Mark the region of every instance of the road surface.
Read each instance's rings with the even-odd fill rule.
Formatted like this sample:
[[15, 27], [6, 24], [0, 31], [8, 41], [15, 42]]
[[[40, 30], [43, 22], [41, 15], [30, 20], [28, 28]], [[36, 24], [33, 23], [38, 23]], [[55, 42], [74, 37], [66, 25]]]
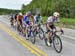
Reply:
[[[0, 27], [0, 56], [75, 56], [75, 33], [74, 35], [75, 31], [75, 30], [63, 28], [65, 33], [64, 36], [65, 37], [62, 37], [63, 48], [61, 53], [59, 53], [55, 52], [54, 48], [52, 47], [47, 47], [44, 42], [45, 41], [40, 40], [37, 36], [37, 39], [35, 45], [31, 44], [30, 42], [30, 41], [25, 40], [25, 37], [23, 37], [20, 35], [24, 42], [26, 42], [28, 44], [30, 43], [30, 46], [32, 46], [32, 47], [27, 48], [29, 47], [27, 47], [21, 43], [20, 42], [22, 41], [19, 42], [12, 37], [16, 37], [14, 36], [12, 36], [13, 34], [12, 35], [9, 33], [7, 33], [8, 31], [4, 29]], [[2, 16], [0, 16], [0, 25], [2, 25], [2, 24], [6, 26], [7, 27], [5, 28], [9, 30], [10, 28], [12, 33], [12, 30], [15, 34], [16, 33], [17, 36], [19, 36], [18, 32], [13, 29], [10, 25], [9, 19]], [[39, 51], [35, 51], [37, 48], [38, 50]], [[42, 53], [40, 55], [37, 53]], [[34, 49], [33, 48], [34, 46], [34, 48], [35, 50], [31, 50]], [[43, 55], [46, 54], [48, 55]], [[29, 46], [29, 45], [26, 45], [28, 46]], [[29, 49], [31, 48], [32, 48], [32, 49]]]

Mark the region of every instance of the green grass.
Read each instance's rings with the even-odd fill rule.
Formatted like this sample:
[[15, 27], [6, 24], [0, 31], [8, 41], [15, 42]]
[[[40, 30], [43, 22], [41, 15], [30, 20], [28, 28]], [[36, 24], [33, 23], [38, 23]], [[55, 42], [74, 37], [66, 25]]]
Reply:
[[[75, 18], [60, 18], [61, 23], [69, 25], [75, 25]], [[46, 22], [48, 17], [43, 17], [43, 21]]]
[[[60, 18], [61, 25], [64, 27], [70, 28], [74, 28], [75, 30], [75, 18]], [[43, 22], [45, 23], [46, 22], [48, 17], [43, 17]]]
[[63, 26], [67, 28], [75, 29], [75, 18], [62, 18], [60, 19]]
[[43, 17], [43, 22], [46, 22], [48, 18], [49, 17]]
[[70, 25], [75, 25], [75, 18], [62, 18], [60, 19], [63, 24]]

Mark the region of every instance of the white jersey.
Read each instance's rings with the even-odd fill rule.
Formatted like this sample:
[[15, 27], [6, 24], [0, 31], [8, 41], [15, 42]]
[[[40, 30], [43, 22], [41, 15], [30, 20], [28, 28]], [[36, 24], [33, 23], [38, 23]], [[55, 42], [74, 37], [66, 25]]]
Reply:
[[55, 22], [60, 22], [59, 18], [58, 17], [55, 21], [51, 15], [49, 18], [48, 16], [47, 23], [53, 24]]
[[47, 22], [53, 22], [54, 21], [52, 16], [50, 16], [49, 18], [48, 16]]

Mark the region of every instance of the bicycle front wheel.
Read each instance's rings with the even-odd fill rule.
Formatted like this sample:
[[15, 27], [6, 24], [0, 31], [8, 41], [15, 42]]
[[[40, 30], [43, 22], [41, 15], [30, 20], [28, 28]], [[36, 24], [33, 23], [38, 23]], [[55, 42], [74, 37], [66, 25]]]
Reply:
[[39, 33], [39, 37], [42, 41], [43, 40], [45, 36], [44, 32], [42, 28], [41, 28], [37, 31], [39, 32], [38, 35]]
[[31, 42], [34, 44], [35, 44], [36, 39], [35, 38], [33, 30], [31, 33], [31, 36], [29, 37]]
[[57, 35], [55, 35], [53, 39], [53, 44], [54, 48], [58, 54], [59, 53], [62, 51], [62, 42], [59, 36]]

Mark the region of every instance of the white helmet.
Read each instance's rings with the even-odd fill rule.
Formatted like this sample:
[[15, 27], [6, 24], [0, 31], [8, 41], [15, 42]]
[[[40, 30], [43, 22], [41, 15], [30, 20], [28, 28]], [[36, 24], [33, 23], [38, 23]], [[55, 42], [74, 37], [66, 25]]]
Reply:
[[60, 14], [58, 12], [54, 12], [53, 15], [53, 16], [58, 17], [59, 17]]
[[22, 15], [22, 13], [19, 13], [19, 15]]

